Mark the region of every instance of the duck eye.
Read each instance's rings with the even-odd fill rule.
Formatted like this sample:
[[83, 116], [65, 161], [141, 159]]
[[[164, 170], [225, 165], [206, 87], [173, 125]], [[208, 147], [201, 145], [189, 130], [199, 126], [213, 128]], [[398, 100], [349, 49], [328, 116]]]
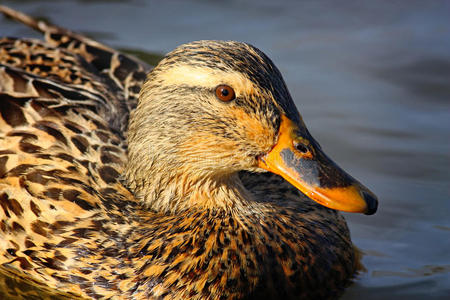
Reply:
[[235, 99], [235, 94], [234, 89], [227, 85], [220, 85], [216, 87], [215, 92], [217, 98], [222, 101], [227, 102], [228, 102]]

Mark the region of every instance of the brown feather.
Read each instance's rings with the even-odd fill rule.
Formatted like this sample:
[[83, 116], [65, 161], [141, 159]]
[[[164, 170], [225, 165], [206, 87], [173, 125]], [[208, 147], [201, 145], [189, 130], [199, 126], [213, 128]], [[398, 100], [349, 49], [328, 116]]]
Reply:
[[[278, 121], [277, 112], [287, 110], [290, 104], [275, 102], [277, 98], [289, 96], [276, 67], [259, 50], [246, 44], [231, 42], [201, 42], [185, 45], [172, 52], [149, 76], [141, 91], [139, 105], [133, 87], [142, 85], [149, 67], [141, 62], [82, 36], [0, 6], [1, 12], [44, 33], [47, 41], [5, 38], [0, 40], [0, 287], [4, 295], [47, 297], [45, 293], [56, 294], [60, 297], [158, 299], [271, 299], [287, 298], [318, 299], [333, 298], [340, 294], [355, 272], [355, 255], [346, 224], [342, 216], [313, 202], [276, 175], [254, 173], [256, 156], [276, 141]], [[209, 89], [223, 79], [245, 82], [236, 92], [240, 100], [227, 106], [210, 97]], [[174, 65], [200, 69], [209, 76], [207, 81], [179, 82], [180, 78], [171, 75]], [[261, 70], [252, 70], [243, 59], [254, 59]], [[216, 61], [205, 59], [223, 51], [225, 59]], [[258, 72], [266, 72], [268, 77], [257, 77]], [[268, 100], [255, 103], [257, 97]], [[128, 127], [130, 112], [135, 109]]]

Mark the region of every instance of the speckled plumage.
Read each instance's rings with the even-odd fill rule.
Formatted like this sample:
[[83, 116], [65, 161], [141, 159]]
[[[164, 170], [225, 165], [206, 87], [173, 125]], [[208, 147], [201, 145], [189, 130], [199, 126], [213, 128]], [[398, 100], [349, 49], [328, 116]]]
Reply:
[[[280, 111], [300, 121], [280, 74], [266, 56], [250, 45], [228, 42], [198, 42], [183, 46], [170, 54], [149, 76], [128, 130], [128, 118], [137, 105], [137, 94], [150, 67], [139, 61], [82, 36], [1, 8], [5, 12], [45, 33], [46, 41], [8, 38], [0, 39], [0, 274], [2, 293], [25, 298], [27, 290], [21, 295], [8, 278], [16, 276], [35, 286], [69, 297], [152, 299], [322, 299], [338, 297], [356, 271], [356, 256], [345, 221], [341, 215], [310, 200], [277, 175], [250, 172], [259, 170], [251, 164], [260, 149], [270, 148], [276, 137]], [[208, 88], [190, 85], [178, 75], [168, 72], [181, 66], [199, 72], [206, 69], [217, 78], [243, 76], [238, 82], [249, 81], [233, 105], [219, 107], [208, 96]], [[149, 149], [158, 154], [149, 158]]]

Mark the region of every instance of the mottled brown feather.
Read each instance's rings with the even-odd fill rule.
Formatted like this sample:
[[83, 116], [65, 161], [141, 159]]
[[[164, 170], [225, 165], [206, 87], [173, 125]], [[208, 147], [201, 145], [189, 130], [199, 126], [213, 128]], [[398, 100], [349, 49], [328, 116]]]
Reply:
[[[44, 33], [47, 41], [7, 38], [0, 39], [0, 291], [2, 297], [37, 299], [60, 297], [155, 299], [320, 299], [333, 298], [340, 294], [355, 272], [355, 255], [345, 221], [338, 213], [314, 203], [276, 175], [240, 172], [236, 180], [243, 184], [230, 187], [227, 193], [238, 194], [246, 189], [253, 195], [250, 205], [246, 201], [226, 202], [224, 208], [213, 201], [210, 207], [195, 199], [208, 199], [211, 191], [191, 185], [194, 177], [175, 176], [192, 201], [190, 209], [182, 209], [184, 203], [175, 201], [173, 206], [158, 210], [158, 204], [149, 202], [141, 196], [136, 182], [129, 180], [127, 189], [121, 176], [134, 170], [127, 158], [128, 117], [137, 104], [136, 91], [131, 87], [140, 86], [150, 68], [143, 63], [89, 39], [61, 28], [38, 21], [2, 6], [0, 11]], [[252, 140], [263, 135], [275, 139], [277, 118], [266, 115], [261, 104], [254, 112], [241, 108], [226, 116], [242, 123], [251, 120]], [[156, 162], [151, 176], [144, 173], [141, 180], [171, 178]], [[200, 139], [183, 145], [183, 156], [187, 157]], [[239, 152], [249, 151], [253, 144], [229, 144]], [[246, 90], [254, 96], [265, 92], [247, 85]], [[169, 66], [177, 57], [175, 52], [165, 60]], [[248, 204], [249, 210], [229, 208]], [[195, 149], [200, 152], [212, 151], [212, 147]], [[244, 139], [243, 132], [236, 131], [234, 136]], [[205, 134], [203, 145], [213, 138]], [[203, 183], [207, 188], [222, 183]], [[218, 127], [214, 130], [226, 133], [227, 128]], [[255, 52], [262, 65], [266, 61]], [[170, 91], [160, 89], [161, 96]], [[269, 109], [287, 109], [282, 106]]]

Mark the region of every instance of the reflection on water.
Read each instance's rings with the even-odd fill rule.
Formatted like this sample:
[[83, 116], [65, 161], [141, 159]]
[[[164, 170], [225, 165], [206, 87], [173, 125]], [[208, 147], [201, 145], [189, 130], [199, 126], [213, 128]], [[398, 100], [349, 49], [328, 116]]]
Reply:
[[[313, 1], [195, 1], [135, 1], [5, 1], [9, 5], [32, 14], [45, 17], [60, 25], [85, 33], [104, 42], [133, 54], [152, 64], [161, 58], [150, 53], [164, 53], [185, 42], [201, 39], [229, 39], [250, 42], [267, 53], [280, 69], [309, 128], [332, 158], [377, 193], [380, 199], [380, 209], [376, 216], [346, 215], [355, 244], [365, 252], [363, 262], [367, 269], [346, 292], [343, 299], [445, 299], [450, 293], [450, 187], [450, 2], [446, 1]], [[30, 30], [0, 18], [0, 35], [39, 36]]]
[[394, 271], [383, 271], [381, 270], [373, 271], [371, 275], [375, 277], [394, 276], [413, 278], [429, 276], [436, 274], [446, 273], [450, 272], [450, 265], [438, 266], [430, 265], [426, 265], [419, 269], [408, 269], [402, 272]]
[[427, 58], [419, 59], [404, 65], [393, 66], [389, 69], [381, 70], [379, 76], [383, 79], [389, 82], [394, 83], [409, 89], [412, 93], [421, 95], [423, 100], [432, 101], [444, 101], [447, 105], [450, 100], [450, 86], [449, 82], [450, 74], [450, 59], [445, 59], [429, 57]]

